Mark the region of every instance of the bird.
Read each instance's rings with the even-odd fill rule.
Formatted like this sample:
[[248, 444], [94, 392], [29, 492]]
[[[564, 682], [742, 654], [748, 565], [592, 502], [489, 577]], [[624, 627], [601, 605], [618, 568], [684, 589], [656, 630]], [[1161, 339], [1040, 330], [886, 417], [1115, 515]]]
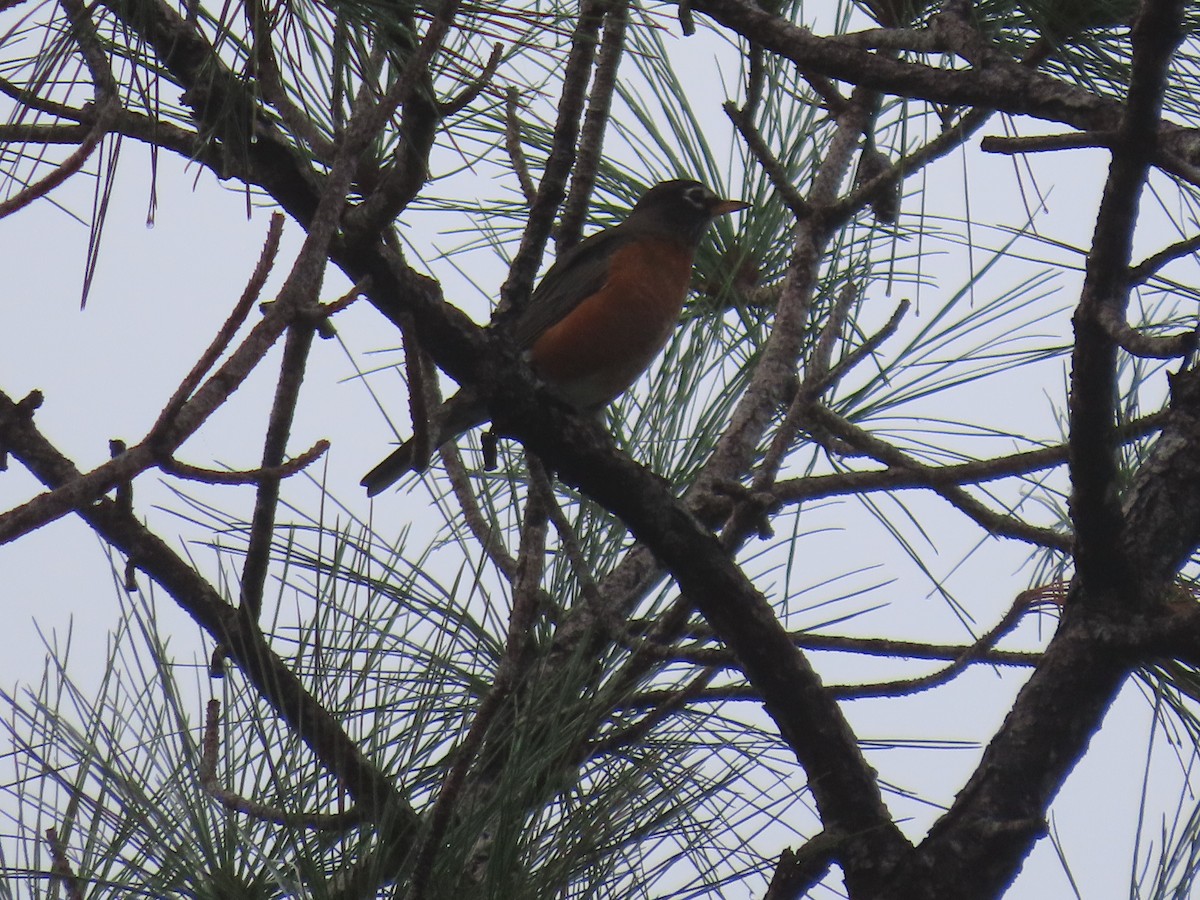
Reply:
[[[750, 207], [747, 202], [723, 198], [697, 180], [677, 179], [658, 183], [644, 193], [622, 222], [588, 237], [561, 255], [546, 273], [511, 326], [511, 335], [537, 376], [562, 399], [581, 412], [597, 411], [629, 388], [664, 347], [677, 323], [690, 286], [694, 255], [706, 231], [717, 217]], [[467, 387], [444, 403], [431, 415], [432, 447], [437, 448], [488, 419], [485, 408]], [[416, 458], [412, 439], [401, 445], [361, 480], [370, 497], [382, 492], [410, 470], [423, 470], [428, 460]]]

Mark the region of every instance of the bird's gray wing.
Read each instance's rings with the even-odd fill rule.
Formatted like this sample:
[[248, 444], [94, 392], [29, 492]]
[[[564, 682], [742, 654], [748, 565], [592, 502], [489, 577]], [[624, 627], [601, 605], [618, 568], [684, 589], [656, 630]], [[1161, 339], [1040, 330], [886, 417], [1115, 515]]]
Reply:
[[585, 298], [599, 290], [608, 278], [609, 261], [616, 250], [631, 237], [620, 225], [592, 235], [558, 258], [542, 278], [525, 308], [519, 316], [513, 329], [513, 339], [523, 348], [530, 348], [544, 332], [559, 322]]

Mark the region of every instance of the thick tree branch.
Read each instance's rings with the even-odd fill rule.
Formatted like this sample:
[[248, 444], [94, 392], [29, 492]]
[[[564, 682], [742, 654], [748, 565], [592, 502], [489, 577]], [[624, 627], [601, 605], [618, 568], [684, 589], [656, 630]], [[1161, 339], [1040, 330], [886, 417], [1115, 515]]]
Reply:
[[[1062, 123], [1088, 132], [1114, 130], [1123, 115], [1122, 104], [1043, 74], [994, 52], [988, 55], [987, 64], [967, 69], [949, 69], [895, 59], [851, 47], [833, 38], [820, 37], [750, 0], [694, 0], [693, 8], [712, 17], [715, 21], [771, 51], [795, 62], [801, 69], [898, 96], [917, 98], [952, 107], [980, 107]], [[1200, 142], [1194, 130], [1160, 122], [1149, 132], [1158, 134], [1159, 144], [1184, 160], [1190, 158]]]
[[270, 472], [283, 464], [313, 336], [313, 327], [304, 323], [290, 327], [286, 338], [274, 400], [268, 420], [260, 466], [269, 473], [258, 481], [241, 581], [241, 601], [246, 615], [257, 621], [262, 609], [263, 594], [270, 563], [270, 553], [274, 538], [276, 509], [278, 505], [281, 478]]
[[1147, 0], [1132, 32], [1133, 61], [1127, 105], [1116, 130], [1108, 176], [1087, 261], [1082, 294], [1073, 319], [1076, 339], [1072, 356], [1070, 407], [1070, 468], [1072, 480], [1071, 512], [1077, 543], [1075, 554], [1079, 575], [1091, 589], [1080, 595], [1092, 600], [1121, 597], [1124, 603], [1136, 596], [1137, 573], [1130, 566], [1119, 543], [1124, 521], [1118, 504], [1116, 447], [1117, 345], [1108, 328], [1115, 321], [1124, 322], [1129, 288], [1127, 277], [1139, 202], [1153, 155], [1169, 61], [1180, 38], [1181, 4], [1167, 0]]
[[763, 695], [765, 704], [804, 767], [827, 827], [843, 828], [854, 837], [845, 862], [855, 870], [854, 878], [879, 883], [908, 847], [890, 820], [875, 781], [842, 714], [803, 656], [795, 649], [765, 598], [748, 582], [713, 534], [693, 518], [656, 477], [611, 448], [611, 440], [596, 424], [560, 414], [547, 415], [547, 405], [527, 394], [508, 396], [496, 423], [502, 433], [512, 433], [517, 425], [532, 447], [567, 480], [620, 516], [638, 539], [645, 541], [674, 576], [685, 596], [697, 607], [736, 654], [743, 670]]
[[[317, 758], [332, 772], [373, 822], [387, 821], [400, 834], [413, 834], [417, 819], [391, 778], [369, 761], [332, 715], [311, 695], [288, 665], [273, 652], [255, 623], [247, 621], [183, 559], [140, 522], [134, 514], [122, 511], [113, 500], [102, 499], [78, 509], [78, 514], [107, 542], [128, 556], [134, 564], [156, 582], [215, 640], [223, 644], [251, 684], [312, 750]], [[76, 467], [56, 450], [7, 396], [0, 391], [0, 422], [4, 422], [4, 444], [45, 483], [57, 487], [80, 477]]]
[[[889, 896], [909, 898], [944, 897], [948, 892], [978, 896], [996, 895], [1009, 883], [1037, 837], [1043, 833], [1046, 808], [1082, 752], [1131, 668], [1139, 662], [1131, 624], [1167, 610], [1177, 569], [1194, 548], [1200, 529], [1200, 468], [1195, 464], [1197, 390], [1179, 384], [1150, 464], [1138, 471], [1124, 509], [1118, 508], [1109, 455], [1112, 449], [1111, 399], [1113, 346], [1094, 321], [1099, 307], [1124, 304], [1123, 281], [1138, 198], [1149, 162], [1165, 70], [1179, 32], [1182, 3], [1177, 0], [1147, 0], [1134, 27], [1134, 72], [1098, 224], [1077, 323], [1079, 338], [1072, 401], [1072, 459], [1077, 498], [1073, 511], [1080, 534], [1080, 557], [1060, 628], [966, 787], [931, 831]], [[1078, 445], [1097, 438], [1101, 447]], [[1085, 515], [1098, 517], [1082, 528]]]

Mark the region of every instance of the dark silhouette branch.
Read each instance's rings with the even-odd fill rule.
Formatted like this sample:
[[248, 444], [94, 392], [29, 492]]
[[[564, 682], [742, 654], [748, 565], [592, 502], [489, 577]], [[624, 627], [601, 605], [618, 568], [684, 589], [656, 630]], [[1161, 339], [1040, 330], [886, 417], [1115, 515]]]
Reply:
[[265, 478], [282, 479], [288, 478], [304, 470], [327, 452], [330, 446], [329, 440], [320, 440], [307, 450], [291, 459], [271, 467], [246, 470], [222, 470], [190, 465], [173, 458], [159, 461], [159, 468], [164, 472], [174, 476], [207, 484], [234, 485], [258, 483]]
[[1165, 266], [1171, 262], [1182, 257], [1196, 253], [1200, 248], [1200, 233], [1175, 243], [1152, 255], [1141, 262], [1131, 267], [1129, 271], [1129, 282], [1131, 287], [1143, 284], [1152, 278]]
[[[1012, 516], [991, 509], [956, 485], [927, 485], [990, 533], [1011, 537], [1070, 554], [1073, 545], [1071, 537], [1054, 530], [1031, 525]], [[808, 407], [808, 421], [824, 432], [892, 468], [918, 470], [925, 468], [924, 464], [817, 404]]]
[[511, 166], [517, 177], [521, 191], [527, 205], [531, 207], [537, 198], [537, 189], [529, 172], [521, 141], [519, 110], [520, 106], [520, 92], [514, 87], [509, 87], [506, 95], [505, 108], [505, 145]]
[[[916, 469], [898, 467], [876, 470], [847, 472], [786, 480], [775, 485], [771, 493], [775, 502], [787, 504], [826, 497], [875, 491], [981, 483], [1018, 475], [1025, 475], [1062, 465], [1068, 458], [1069, 446], [1061, 444], [999, 457], [941, 466], [923, 465]], [[1119, 427], [1117, 432], [1120, 442], [1138, 440], [1160, 429], [1166, 420], [1166, 412], [1156, 412]]]
[[754, 124], [751, 113], [738, 107], [731, 101], [727, 101], [723, 106], [724, 111], [736, 128], [784, 204], [798, 219], [807, 217], [811, 212], [809, 205], [793, 183], [793, 179], [772, 151]]
[[[100, 499], [80, 507], [77, 512], [105, 542], [120, 550], [143, 572], [162, 587], [189, 616], [227, 650], [241, 672], [271, 707], [295, 731], [362, 809], [366, 820], [388, 823], [397, 836], [412, 835], [418, 822], [392, 777], [379, 770], [268, 644], [254, 622], [247, 622], [192, 566], [130, 513], [121, 511], [113, 500]], [[78, 479], [76, 467], [42, 436], [28, 417], [19, 415], [16, 405], [0, 391], [0, 421], [3, 425], [3, 439], [11, 453], [51, 488]]]
[[1115, 134], [1110, 165], [1086, 267], [1082, 293], [1073, 318], [1076, 338], [1072, 355], [1070, 406], [1070, 469], [1072, 481], [1071, 512], [1076, 538], [1075, 558], [1080, 578], [1094, 589], [1080, 595], [1092, 599], [1121, 597], [1125, 603], [1136, 594], [1137, 573], [1131, 568], [1120, 544], [1123, 520], [1116, 489], [1118, 475], [1116, 453], [1117, 342], [1109, 331], [1115, 322], [1124, 322], [1129, 293], [1128, 274], [1139, 201], [1152, 163], [1169, 60], [1182, 35], [1179, 19], [1182, 9], [1172, 9], [1172, 4], [1148, 0], [1132, 32], [1133, 59], [1127, 103]]
[[480, 74], [455, 96], [447, 100], [438, 102], [438, 112], [443, 119], [456, 114], [464, 110], [472, 103], [490, 86], [503, 57], [504, 49], [502, 43], [496, 42], [493, 46], [492, 51]]

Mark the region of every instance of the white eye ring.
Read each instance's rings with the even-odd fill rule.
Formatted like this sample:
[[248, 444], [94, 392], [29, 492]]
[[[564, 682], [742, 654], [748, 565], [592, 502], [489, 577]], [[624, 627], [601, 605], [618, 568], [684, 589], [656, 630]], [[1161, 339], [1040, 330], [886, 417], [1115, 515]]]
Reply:
[[715, 197], [711, 190], [702, 185], [694, 185], [686, 190], [683, 197], [692, 205], [698, 209], [706, 209]]

